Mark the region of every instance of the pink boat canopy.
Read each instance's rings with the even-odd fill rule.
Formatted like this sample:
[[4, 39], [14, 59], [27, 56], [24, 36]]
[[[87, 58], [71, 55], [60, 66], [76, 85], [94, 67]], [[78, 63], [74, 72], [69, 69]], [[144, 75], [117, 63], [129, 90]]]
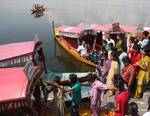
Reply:
[[76, 26], [61, 26], [55, 29], [57, 30], [62, 33], [60, 34], [63, 36], [74, 38], [78, 38], [79, 34], [85, 29], [85, 25], [82, 23]]
[[10, 43], [8, 44], [0, 45], [0, 67], [5, 67], [9, 65], [18, 64], [22, 62], [26, 62], [30, 60], [31, 58], [32, 60], [32, 55], [34, 52], [36, 48], [36, 43], [38, 42], [34, 41], [28, 41], [26, 42]]
[[0, 98], [0, 102], [5, 101], [20, 99], [22, 99], [26, 97], [26, 93], [28, 84], [28, 79], [25, 74], [23, 70], [25, 69], [23, 68], [17, 67], [19, 68], [1, 68], [0, 71], [0, 95], [1, 93]]
[[[112, 28], [112, 24], [100, 25], [94, 24], [96, 25], [92, 25], [92, 29], [98, 31], [110, 31]], [[131, 33], [135, 31], [136, 31], [136, 27], [134, 26], [120, 25], [121, 30], [127, 33]]]
[[30, 89], [32, 84], [33, 86], [37, 81], [43, 77], [44, 72], [45, 71], [40, 69], [42, 68], [33, 65], [33, 64], [30, 60], [26, 65], [25, 67], [7, 68], [0, 68], [0, 111], [3, 111], [12, 109], [16, 109], [22, 107], [27, 107], [28, 105], [28, 101], [29, 101], [28, 97], [31, 92]]
[[[62, 34], [60, 35], [73, 38], [77, 38], [82, 31], [85, 30], [92, 29], [96, 31], [111, 31], [112, 29], [112, 24], [107, 24], [103, 25], [93, 24], [91, 25], [82, 23], [76, 26], [62, 26], [55, 29], [57, 30]], [[135, 31], [136, 31], [136, 27], [134, 26], [123, 25], [119, 25], [122, 32], [131, 33]]]
[[15, 106], [16, 108], [25, 106], [25, 101], [24, 103], [27, 94], [28, 80], [28, 79], [25, 74], [23, 70], [25, 68], [20, 68], [20, 67], [18, 68], [1, 68], [0, 71], [0, 111], [2, 111], [6, 110], [11, 109]]

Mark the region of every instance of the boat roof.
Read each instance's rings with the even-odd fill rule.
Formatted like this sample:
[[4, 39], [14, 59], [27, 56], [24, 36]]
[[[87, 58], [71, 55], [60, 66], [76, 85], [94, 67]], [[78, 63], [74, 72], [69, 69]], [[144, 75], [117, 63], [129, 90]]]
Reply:
[[28, 79], [25, 74], [23, 70], [25, 69], [22, 67], [18, 67], [16, 68], [0, 68], [0, 95], [1, 93], [0, 98], [0, 102], [11, 101], [25, 98], [27, 93]]
[[29, 41], [25, 42], [12, 43], [1, 45], [0, 46], [0, 61], [7, 59], [15, 58], [16, 57], [25, 55], [33, 52], [34, 51], [34, 47], [36, 43], [34, 42], [36, 41]]
[[78, 34], [82, 32], [84, 29], [84, 24], [82, 23], [76, 26], [61, 26], [56, 29], [58, 30], [65, 33], [65, 32], [68, 33]]
[[[56, 29], [61, 32], [68, 33], [78, 34], [82, 32], [87, 27], [86, 24], [82, 23], [76, 26], [61, 26], [57, 28]], [[112, 28], [112, 24], [107, 24], [101, 25], [97, 24], [93, 24], [91, 25], [87, 25], [91, 27], [91, 29], [95, 30], [96, 31], [110, 31]], [[135, 31], [136, 30], [136, 26], [122, 25], [120, 25], [121, 29], [125, 32], [130, 33]]]
[[[93, 26], [92, 24], [92, 29], [98, 31], [108, 31], [112, 29], [112, 24], [99, 25], [95, 24]], [[131, 33], [135, 31], [136, 29], [136, 27], [134, 26], [124, 25], [120, 25], [120, 27], [124, 32]]]

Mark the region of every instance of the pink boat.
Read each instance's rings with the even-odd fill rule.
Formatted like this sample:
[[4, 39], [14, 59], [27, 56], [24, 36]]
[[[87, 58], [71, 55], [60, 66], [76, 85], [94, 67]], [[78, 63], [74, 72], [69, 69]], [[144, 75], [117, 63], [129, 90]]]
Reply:
[[[1, 45], [0, 46], [0, 115], [17, 115], [16, 113], [21, 111], [23, 114], [34, 115], [38, 115], [35, 113], [38, 113], [39, 109], [46, 100], [47, 99], [43, 100], [42, 99], [46, 98], [44, 89], [44, 85], [42, 81], [44, 77], [46, 70], [45, 63], [45, 59], [42, 47], [42, 43], [37, 39], [33, 41], [22, 42], [12, 43]], [[43, 95], [40, 94], [43, 92]], [[40, 89], [43, 88], [42, 90]]]
[[[121, 25], [119, 23], [109, 24], [102, 25], [94, 24], [91, 25], [82, 23], [76, 26], [62, 26], [55, 28], [55, 34], [57, 42], [70, 54], [80, 61], [80, 62], [84, 63], [93, 67], [97, 67], [97, 64], [90, 61], [80, 56], [80, 55], [77, 51], [77, 47], [81, 44], [83, 40], [82, 38], [84, 38], [84, 41], [92, 47], [90, 48], [96, 48], [97, 50], [101, 49], [101, 44], [102, 40], [103, 32], [108, 32], [113, 35], [114, 39], [113, 37], [114, 40], [116, 35], [117, 34], [121, 33], [125, 35], [127, 33], [131, 33], [136, 31], [136, 27], [135, 26]], [[91, 36], [91, 38], [86, 37], [86, 34], [87, 35]], [[83, 37], [84, 35], [85, 37]]]
[[[34, 66], [33, 62], [31, 62], [29, 61], [26, 65], [25, 67], [6, 68], [0, 68], [0, 115], [16, 115], [16, 113], [20, 111], [24, 114], [31, 114], [35, 115], [36, 114], [34, 113], [38, 111], [32, 108], [40, 107], [42, 103], [42, 98], [41, 94], [43, 92], [44, 94], [43, 90], [38, 89], [43, 86], [42, 82], [41, 78], [42, 79], [44, 75], [44, 71], [41, 67], [37, 66]], [[34, 104], [31, 102], [35, 102]], [[14, 111], [15, 109], [15, 113]]]
[[[0, 45], [0, 67], [3, 67], [24, 66], [26, 62], [29, 62], [27, 61], [32, 60], [36, 66], [37, 64], [38, 66], [39, 60], [38, 62], [39, 57], [41, 58], [44, 66], [45, 68], [45, 59], [42, 47], [41, 45], [43, 44], [37, 39], [36, 40], [24, 42], [9, 43], [7, 44]], [[46, 71], [46, 68], [45, 69]]]
[[5, 67], [15, 64], [19, 64], [25, 62], [26, 62], [32, 59], [32, 56], [35, 51], [36, 51], [39, 46], [38, 44], [40, 43], [37, 41], [38, 42], [34, 41], [26, 41], [28, 42], [23, 42], [11, 43], [0, 45], [0, 67]]

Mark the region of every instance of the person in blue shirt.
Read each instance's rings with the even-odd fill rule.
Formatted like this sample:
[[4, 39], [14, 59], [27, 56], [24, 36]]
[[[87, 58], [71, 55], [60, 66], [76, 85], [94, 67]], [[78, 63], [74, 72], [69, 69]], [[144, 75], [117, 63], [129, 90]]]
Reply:
[[71, 109], [71, 116], [79, 116], [78, 109], [78, 105], [80, 104], [81, 100], [81, 86], [79, 82], [76, 74], [70, 74], [69, 77], [71, 83], [71, 87], [67, 90], [66, 91], [66, 92], [70, 92], [72, 94], [70, 94], [72, 98]]

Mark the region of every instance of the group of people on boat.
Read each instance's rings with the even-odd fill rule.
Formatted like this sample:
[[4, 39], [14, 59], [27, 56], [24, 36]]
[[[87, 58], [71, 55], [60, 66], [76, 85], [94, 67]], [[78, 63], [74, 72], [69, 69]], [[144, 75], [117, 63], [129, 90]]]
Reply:
[[85, 41], [82, 41], [82, 44], [78, 46], [77, 51], [80, 55], [82, 57], [89, 61], [90, 61], [96, 64], [98, 63], [99, 56], [101, 55], [101, 51], [99, 51], [99, 54], [97, 50], [98, 49], [91, 49], [90, 45], [85, 43]]
[[[150, 78], [150, 41], [149, 32], [147, 31], [143, 31], [142, 33], [132, 36], [134, 35], [126, 35], [127, 37], [126, 41], [123, 39], [126, 39], [122, 35], [122, 33], [117, 34], [116, 39], [116, 41], [110, 37], [109, 33], [107, 31], [104, 35], [102, 46], [98, 53], [96, 49], [93, 49], [92, 53], [87, 55], [89, 45], [84, 41], [82, 41], [82, 45], [78, 46], [77, 50], [81, 56], [93, 62], [97, 62], [98, 65], [96, 69], [95, 74], [89, 74], [87, 77], [88, 85], [91, 86], [90, 99], [91, 97], [91, 106], [92, 116], [97, 116], [101, 115], [99, 114], [102, 110], [102, 104], [104, 96], [110, 96], [115, 95], [115, 105], [111, 110], [113, 109], [114, 113], [115, 113], [114, 116], [125, 116], [125, 115], [138, 116], [138, 112], [136, 115], [134, 114], [136, 113], [131, 111], [132, 107], [135, 108], [136, 104], [137, 103], [130, 103], [130, 107], [129, 108], [131, 110], [128, 110], [128, 106], [129, 100], [131, 98], [138, 99], [143, 97], [143, 93], [146, 86], [149, 82]], [[56, 83], [58, 87], [56, 87], [65, 93], [66, 93], [70, 92], [72, 97], [72, 106], [71, 108], [72, 116], [77, 116], [79, 115], [78, 110], [81, 99], [81, 85], [77, 79], [77, 75], [73, 74], [70, 75], [71, 87], [67, 90], [66, 90]], [[107, 115], [110, 116], [110, 112], [108, 112]], [[65, 113], [61, 113], [61, 115], [64, 114]], [[57, 102], [59, 101], [58, 99]], [[63, 109], [64, 111], [64, 106]]]

